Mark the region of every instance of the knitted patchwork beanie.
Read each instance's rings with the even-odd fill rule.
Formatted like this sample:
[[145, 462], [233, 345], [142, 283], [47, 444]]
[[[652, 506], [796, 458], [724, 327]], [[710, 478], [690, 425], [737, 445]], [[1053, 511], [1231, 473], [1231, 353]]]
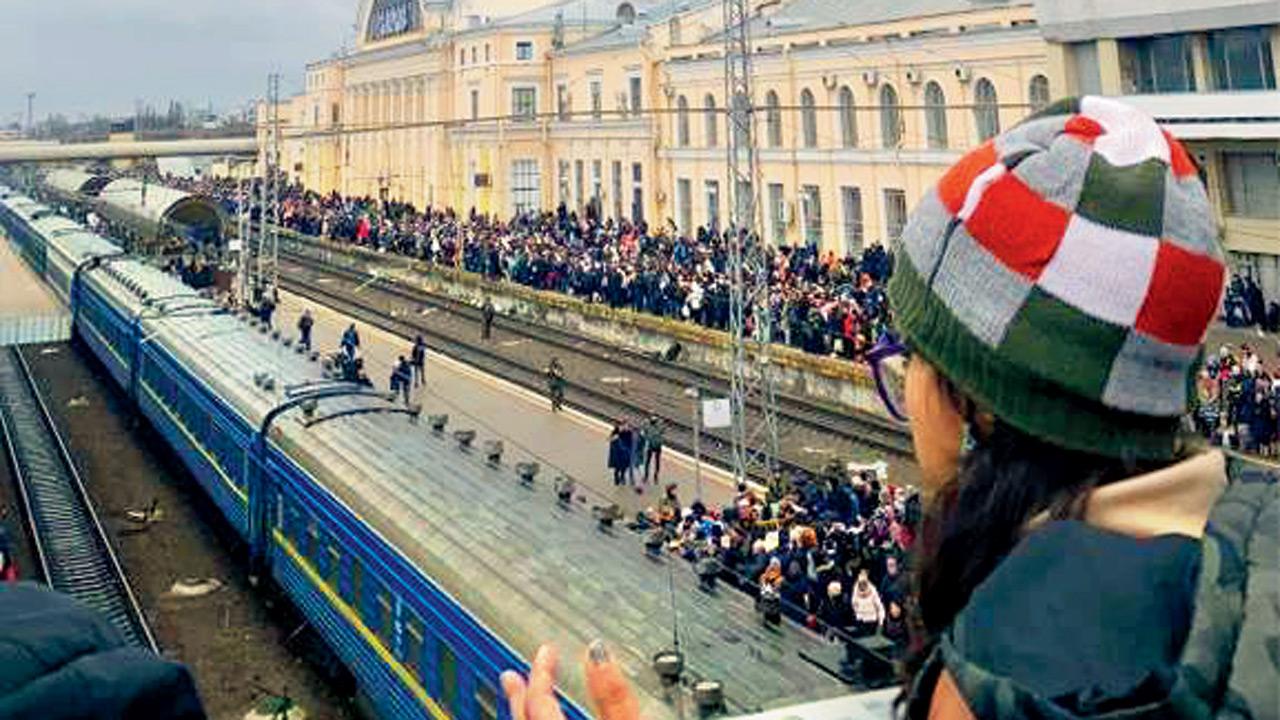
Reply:
[[917, 206], [896, 249], [897, 265], [888, 289], [897, 329], [913, 349], [985, 409], [1021, 431], [1067, 448], [1130, 459], [1168, 459], [1175, 454], [1180, 416], [1187, 411], [1207, 327], [1218, 309], [1225, 283], [1225, 266], [1213, 212], [1195, 166], [1181, 144], [1134, 107], [1099, 96], [1057, 102], [962, 157]]

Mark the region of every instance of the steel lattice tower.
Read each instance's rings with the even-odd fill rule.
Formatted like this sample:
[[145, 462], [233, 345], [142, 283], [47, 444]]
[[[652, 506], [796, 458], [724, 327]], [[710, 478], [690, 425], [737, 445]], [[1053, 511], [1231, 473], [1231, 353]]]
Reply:
[[273, 73], [268, 76], [266, 139], [264, 150], [264, 173], [259, 194], [262, 203], [260, 212], [255, 286], [264, 292], [268, 286], [273, 289], [277, 286], [278, 250], [278, 228], [280, 220], [279, 202], [280, 188], [280, 146], [279, 87], [280, 77], [278, 73]]
[[[778, 432], [775, 389], [771, 364], [772, 320], [769, 293], [769, 251], [761, 237], [758, 213], [759, 174], [757, 153], [748, 0], [724, 0], [725, 36], [725, 72], [727, 132], [727, 192], [729, 214], [730, 324], [732, 351], [731, 389], [733, 470], [736, 478], [744, 481], [754, 469], [764, 474], [771, 489], [777, 487]], [[747, 412], [753, 403], [759, 411], [754, 419]]]

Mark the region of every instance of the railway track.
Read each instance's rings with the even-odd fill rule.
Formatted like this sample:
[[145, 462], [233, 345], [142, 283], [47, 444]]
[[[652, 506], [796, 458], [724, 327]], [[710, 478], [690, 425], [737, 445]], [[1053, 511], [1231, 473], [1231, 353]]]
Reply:
[[6, 454], [14, 472], [41, 573], [49, 586], [104, 614], [131, 645], [157, 653], [158, 646], [94, 509], [73, 461], [37, 389], [26, 362], [18, 348], [0, 348], [0, 417]]
[[[459, 301], [375, 279], [366, 272], [291, 251], [282, 244], [282, 260], [316, 277], [301, 279], [291, 272], [281, 273], [283, 288], [408, 339], [419, 333], [457, 358], [538, 391], [544, 390], [543, 365], [530, 353], [504, 353], [487, 344], [468, 340], [459, 332], [445, 332], [420, 314], [425, 308], [464, 320], [469, 328], [479, 327], [479, 310]], [[706, 372], [629, 352], [545, 326], [500, 317], [494, 326], [554, 352], [570, 356], [623, 379], [637, 378], [650, 392], [622, 384], [610, 387], [571, 377], [567, 397], [571, 405], [604, 418], [657, 414], [667, 422], [670, 445], [687, 453], [692, 448], [693, 426], [686, 388], [698, 388], [712, 394], [728, 394], [727, 380]], [[875, 416], [859, 416], [785, 396], [778, 400], [782, 453], [778, 470], [818, 473], [826, 460], [803, 456], [806, 443], [829, 443], [839, 446], [837, 455], [876, 453], [904, 465], [911, 449], [904, 430]], [[714, 461], [729, 464], [728, 434], [703, 431], [704, 454]], [[315, 281], [327, 277], [343, 288]]]

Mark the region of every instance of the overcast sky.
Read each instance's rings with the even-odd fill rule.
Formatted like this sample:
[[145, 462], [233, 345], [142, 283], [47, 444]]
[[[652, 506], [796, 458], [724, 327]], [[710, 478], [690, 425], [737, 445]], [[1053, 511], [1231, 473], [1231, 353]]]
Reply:
[[36, 91], [35, 112], [37, 119], [58, 111], [73, 119], [82, 114], [132, 115], [136, 99], [144, 99], [164, 113], [170, 99], [202, 105], [211, 100], [217, 111], [241, 106], [246, 100], [264, 95], [268, 72], [283, 72], [282, 92], [300, 91], [306, 62], [325, 58], [350, 39], [358, 0], [5, 0], [0, 3], [0, 125], [25, 117], [26, 92]]

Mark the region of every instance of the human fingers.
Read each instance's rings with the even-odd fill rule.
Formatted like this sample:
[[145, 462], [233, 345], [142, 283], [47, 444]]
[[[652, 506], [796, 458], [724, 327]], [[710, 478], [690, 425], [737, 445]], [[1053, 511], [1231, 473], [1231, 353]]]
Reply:
[[585, 666], [585, 674], [588, 693], [595, 707], [597, 717], [601, 720], [639, 720], [640, 715], [638, 702], [619, 666], [612, 658], [603, 641], [597, 639], [589, 646]]
[[554, 691], [556, 672], [558, 661], [558, 652], [554, 645], [546, 644], [537, 650], [529, 675], [526, 705], [528, 716], [527, 720], [564, 720], [564, 716]]
[[516, 671], [505, 671], [500, 676], [500, 683], [507, 699], [512, 720], [526, 720], [526, 709], [527, 687], [525, 681]]

